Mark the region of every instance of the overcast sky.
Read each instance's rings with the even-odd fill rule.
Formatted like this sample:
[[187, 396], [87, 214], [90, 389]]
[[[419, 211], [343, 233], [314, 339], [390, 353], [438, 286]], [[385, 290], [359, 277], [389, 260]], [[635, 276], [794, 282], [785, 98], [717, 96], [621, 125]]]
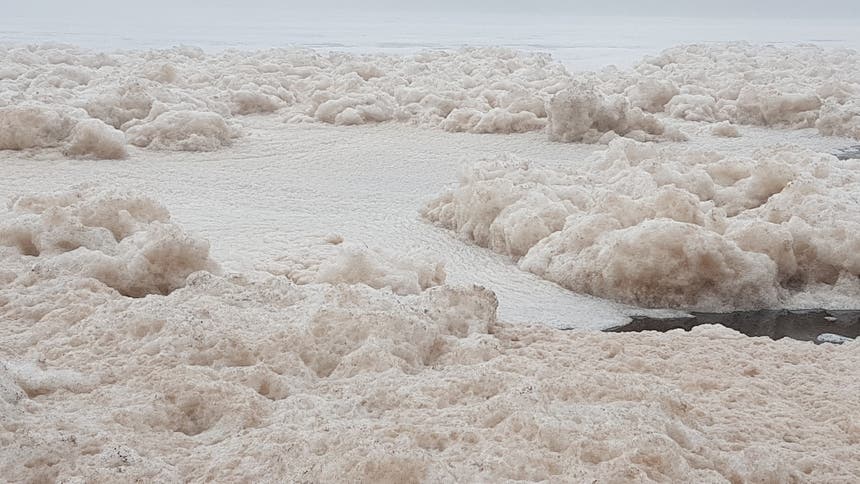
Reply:
[[132, 14], [142, 10], [155, 15], [162, 13], [167, 16], [177, 10], [198, 9], [204, 17], [206, 11], [213, 8], [234, 10], [236, 15], [257, 15], [263, 12], [286, 16], [292, 11], [315, 11], [322, 15], [334, 9], [339, 10], [379, 11], [399, 14], [412, 11], [432, 12], [445, 15], [464, 10], [491, 13], [515, 13], [523, 15], [543, 13], [586, 15], [629, 15], [724, 17], [832, 17], [837, 18], [860, 17], [860, 0], [822, 0], [806, 1], [784, 0], [514, 0], [303, 0], [143, 0], [136, 1], [106, 0], [0, 0], [0, 11], [3, 15], [24, 16], [49, 16], [74, 11], [75, 15], [89, 13], [100, 17]]

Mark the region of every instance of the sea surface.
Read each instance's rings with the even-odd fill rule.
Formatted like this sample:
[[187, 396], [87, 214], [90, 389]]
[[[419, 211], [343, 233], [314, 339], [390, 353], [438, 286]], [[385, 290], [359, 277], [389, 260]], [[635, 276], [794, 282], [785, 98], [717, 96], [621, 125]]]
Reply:
[[599, 17], [564, 14], [512, 14], [491, 12], [384, 12], [362, 11], [302, 12], [285, 6], [264, 8], [230, 9], [202, 4], [195, 8], [180, 6], [173, 8], [117, 5], [113, 8], [74, 8], [77, 2], [64, 8], [40, 9], [15, 5], [5, 9], [0, 19], [0, 43], [30, 43], [53, 42], [68, 43], [101, 50], [163, 48], [181, 44], [198, 46], [210, 52], [233, 48], [246, 50], [291, 46], [356, 53], [377, 53], [407, 54], [427, 49], [448, 49], [469, 46], [503, 46], [519, 50], [547, 52], [566, 64], [571, 71], [592, 70], [610, 65], [629, 68], [644, 56], [654, 55], [671, 46], [689, 43], [737, 41], [771, 44], [794, 44], [812, 43], [834, 47], [860, 48], [860, 30], [855, 19], [684, 18], [672, 17]]

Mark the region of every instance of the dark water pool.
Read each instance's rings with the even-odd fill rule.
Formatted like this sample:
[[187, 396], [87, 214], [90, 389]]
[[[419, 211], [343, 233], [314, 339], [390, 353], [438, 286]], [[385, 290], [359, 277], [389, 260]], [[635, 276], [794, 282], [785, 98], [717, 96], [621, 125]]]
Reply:
[[835, 335], [852, 339], [860, 336], [860, 310], [846, 311], [807, 310], [801, 311], [776, 310], [762, 310], [727, 313], [691, 313], [691, 317], [662, 319], [642, 317], [634, 317], [631, 322], [623, 326], [607, 329], [611, 332], [668, 331], [674, 329], [683, 329], [688, 331], [695, 326], [706, 324], [719, 324], [740, 332], [749, 336], [766, 336], [772, 339], [790, 338], [803, 341], [826, 342], [839, 342], [839, 338], [830, 337], [825, 335]]
[[860, 159], [860, 145], [850, 147], [841, 149], [834, 153], [837, 158], [842, 160], [853, 159]]

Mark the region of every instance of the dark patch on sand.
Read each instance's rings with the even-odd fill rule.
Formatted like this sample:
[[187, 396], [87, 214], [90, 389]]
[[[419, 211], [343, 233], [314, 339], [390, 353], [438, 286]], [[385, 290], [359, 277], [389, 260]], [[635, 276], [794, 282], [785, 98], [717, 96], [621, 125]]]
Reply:
[[813, 310], [796, 311], [782, 310], [762, 310], [725, 313], [691, 313], [691, 317], [660, 319], [644, 317], [633, 317], [633, 321], [623, 326], [607, 329], [611, 332], [668, 331], [674, 329], [690, 330], [695, 326], [706, 324], [719, 324], [753, 337], [766, 336], [775, 340], [788, 337], [796, 340], [822, 342], [831, 342], [839, 339], [818, 336], [831, 334], [853, 339], [860, 336], [860, 310], [852, 311], [835, 311]]
[[858, 146], [854, 146], [837, 150], [834, 154], [837, 158], [841, 160], [856, 159], [860, 159], [860, 145], [856, 145]]

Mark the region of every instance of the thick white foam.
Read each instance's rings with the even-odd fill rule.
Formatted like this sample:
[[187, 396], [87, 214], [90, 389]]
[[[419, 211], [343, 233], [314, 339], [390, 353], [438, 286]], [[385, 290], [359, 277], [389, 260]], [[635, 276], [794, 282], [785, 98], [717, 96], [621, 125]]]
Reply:
[[429, 254], [415, 251], [406, 255], [378, 248], [372, 248], [359, 244], [344, 242], [342, 236], [330, 235], [325, 243], [308, 247], [303, 250], [296, 250], [269, 263], [264, 264], [261, 269], [273, 274], [286, 276], [297, 284], [325, 283], [332, 284], [362, 284], [378, 289], [386, 288], [399, 295], [417, 294], [430, 287], [442, 285], [446, 278], [444, 263], [433, 259]]
[[[789, 147], [756, 152], [752, 157], [725, 156], [718, 153], [662, 148], [627, 140], [616, 140], [603, 152], [583, 162], [571, 161], [565, 169], [539, 168], [513, 156], [482, 161], [462, 171], [459, 187], [441, 195], [424, 209], [424, 217], [484, 246], [519, 259], [519, 266], [574, 290], [637, 305], [707, 310], [728, 310], [812, 304], [835, 307], [855, 305], [860, 293], [860, 261], [854, 257], [860, 247], [859, 163]], [[814, 302], [818, 293], [827, 286], [832, 294]]]
[[[676, 47], [630, 71], [613, 70], [572, 76], [545, 55], [515, 53], [504, 49], [466, 49], [455, 52], [430, 52], [404, 57], [373, 55], [322, 54], [306, 50], [229, 51], [214, 55], [192, 48], [106, 54], [53, 45], [14, 47], [2, 51], [4, 122], [10, 128], [0, 135], [3, 148], [26, 151], [25, 157], [54, 159], [62, 155], [96, 159], [130, 155], [137, 164], [146, 156], [137, 147], [153, 150], [213, 151], [232, 145], [231, 153], [243, 153], [245, 163], [254, 150], [236, 147], [236, 138], [247, 134], [252, 147], [263, 137], [279, 153], [297, 141], [277, 139], [278, 123], [285, 122], [285, 134], [295, 122], [342, 124], [406, 123], [455, 131], [510, 133], [548, 128], [551, 139], [606, 143], [618, 136], [668, 143], [693, 136], [698, 141], [741, 134], [736, 123], [773, 124], [786, 127], [817, 126], [824, 133], [853, 134], [852, 94], [856, 87], [856, 52], [805, 47], [775, 49], [744, 44]], [[520, 258], [537, 242], [560, 229], [562, 211], [550, 204], [539, 220], [522, 221], [516, 211], [504, 215], [498, 250]], [[737, 152], [762, 144], [746, 126], [743, 137], [712, 146]], [[751, 190], [765, 190], [784, 175], [773, 173], [750, 176]], [[764, 291], [741, 305], [783, 304], [787, 299]], [[832, 275], [799, 278], [802, 284], [835, 287], [839, 278]], [[725, 194], [727, 211], [759, 194], [745, 192]], [[403, 150], [401, 140], [389, 146], [411, 159], [427, 159], [426, 149]], [[727, 117], [732, 120], [697, 126], [678, 118], [701, 119], [703, 124]], [[344, 131], [337, 134], [344, 142], [361, 138], [362, 134]], [[704, 183], [697, 172], [684, 174], [684, 183]], [[549, 148], [555, 160], [566, 158], [563, 147]], [[437, 149], [452, 153], [441, 134]], [[778, 287], [797, 284], [797, 277], [791, 276]], [[547, 205], [544, 200], [530, 200], [519, 205]], [[756, 264], [736, 261], [728, 265], [750, 268]], [[841, 69], [830, 77], [827, 68], [835, 64]], [[382, 159], [367, 160], [355, 161], [366, 167]], [[455, 279], [464, 281], [463, 271], [454, 270]], [[436, 180], [449, 179], [440, 167]], [[340, 229], [336, 224], [318, 228], [325, 231]], [[587, 292], [610, 295], [605, 288]], [[635, 303], [643, 296], [620, 298]], [[496, 142], [480, 143], [479, 151]], [[842, 143], [838, 138], [821, 144]], [[121, 135], [133, 146], [125, 147]]]
[[145, 196], [92, 188], [49, 194], [22, 196], [11, 200], [8, 212], [0, 214], [0, 246], [15, 248], [24, 260], [13, 265], [26, 268], [17, 270], [20, 284], [33, 284], [44, 278], [56, 278], [64, 274], [94, 278], [127, 296], [140, 297], [149, 294], [165, 294], [183, 285], [186, 275], [201, 269], [216, 270], [216, 266], [208, 257], [209, 243], [191, 236], [169, 220], [169, 214], [160, 204]]
[[[542, 134], [478, 138], [393, 125], [363, 128], [298, 126], [296, 121], [349, 125], [391, 121], [456, 131], [508, 133], [543, 129], [555, 100], [562, 133], [582, 133], [566, 75], [544, 57], [489, 50], [426, 54], [406, 59], [278, 51], [208, 55], [191, 48], [105, 55], [46, 45], [0, 51], [0, 138], [4, 152], [2, 193], [63, 188], [60, 193], [19, 196], [0, 217], [0, 475], [9, 480], [237, 480], [338, 481], [347, 477], [371, 482], [548, 480], [849, 481], [857, 475], [857, 343], [837, 347], [787, 341], [763, 343], [714, 326], [662, 335], [567, 332], [497, 322], [497, 300], [514, 320], [597, 327], [617, 322], [629, 308], [567, 292], [416, 222], [414, 208], [450, 178], [459, 156], [474, 160], [508, 150], [520, 155], [478, 164], [427, 212], [473, 240], [520, 258], [521, 265], [567, 285], [638, 303], [690, 305], [834, 305], [857, 300], [857, 166], [799, 148], [753, 150], [788, 138], [826, 150], [846, 141], [744, 126], [742, 138], [724, 138], [727, 124], [695, 125], [679, 118], [820, 128], [821, 132], [854, 135], [850, 77], [831, 90], [814, 54], [734, 46], [775, 64], [747, 65], [739, 53], [714, 63], [693, 46], [686, 66], [588, 75], [598, 94], [583, 137], [608, 142], [615, 136], [660, 136], [656, 122], [725, 152], [718, 154], [613, 141], [608, 152], [587, 160], [589, 146], [549, 143]], [[237, 267], [244, 256], [272, 272], [218, 275], [206, 241], [177, 226], [153, 195], [169, 200], [183, 221], [213, 237], [219, 254]], [[343, 228], [347, 239], [374, 243], [299, 253], [296, 239]], [[717, 92], [713, 81], [725, 67], [727, 80], [766, 75], [747, 93]], [[88, 187], [68, 191], [70, 180], [96, 180], [111, 186], [138, 185], [145, 195]], [[445, 285], [439, 258], [454, 260], [446, 269], [453, 282], [485, 282], [498, 290]], [[55, 160], [60, 157], [119, 157], [128, 152], [128, 163]], [[414, 257], [416, 246], [432, 247], [442, 254]], [[778, 79], [765, 76], [782, 62], [791, 64]], [[193, 153], [232, 145], [228, 153]], [[626, 105], [641, 110], [627, 120]]]
[[[566, 142], [606, 143], [616, 136], [625, 136], [642, 141], [658, 141], [662, 140], [683, 141], [687, 138], [674, 127], [669, 127], [652, 115], [645, 112], [639, 107], [632, 107], [629, 99], [623, 95], [606, 95], [597, 88], [586, 85], [578, 85], [554, 95], [548, 105], [549, 134], [550, 140]], [[656, 102], [650, 99], [644, 107], [649, 108]]]
[[[819, 127], [821, 134], [858, 137], [856, 97], [860, 91], [860, 64], [857, 52], [808, 46], [781, 48], [734, 43], [674, 47], [628, 71], [609, 68], [599, 72], [572, 74], [547, 55], [522, 53], [500, 48], [488, 48], [425, 52], [409, 56], [325, 54], [310, 50], [272, 50], [210, 54], [187, 46], [167, 50], [96, 53], [68, 46], [46, 45], [6, 48], [0, 52], [0, 127], [0, 148], [17, 150], [65, 147], [67, 155], [94, 158], [122, 158], [127, 154], [119, 135], [105, 124], [123, 132], [130, 144], [156, 150], [213, 151], [232, 144], [248, 116], [275, 115], [287, 122], [318, 122], [339, 125], [402, 122], [457, 132], [508, 133], [545, 130], [554, 141], [606, 142], [619, 135], [643, 141], [679, 141], [687, 138], [677, 127], [661, 118], [795, 128]], [[73, 126], [91, 118], [103, 123], [90, 120], [72, 133]]]
[[[812, 45], [793, 47], [760, 46], [744, 43], [681, 46], [665, 50], [660, 55], [644, 59], [626, 79], [618, 82], [620, 91], [626, 85], [636, 86], [644, 80], [667, 87], [649, 91], [642, 96], [653, 109], [660, 106], [673, 117], [695, 121], [730, 121], [741, 124], [797, 128], [818, 126], [823, 135], [857, 136], [856, 98], [860, 91], [860, 58], [856, 51], [848, 49], [826, 49]], [[665, 103], [668, 92], [678, 92]], [[609, 76], [602, 76], [608, 83], [614, 82]]]
[[[5, 215], [15, 227], [38, 227], [32, 245], [41, 251], [13, 244], [4, 231], [0, 253], [3, 268], [18, 268], [17, 278], [0, 273], [0, 408], [2, 412], [0, 472], [8, 480], [267, 480], [338, 480], [346, 478], [378, 482], [443, 481], [455, 477], [477, 481], [554, 480], [574, 476], [590, 479], [738, 480], [849, 480], [860, 471], [851, 457], [859, 432], [853, 414], [859, 389], [857, 343], [815, 345], [789, 340], [766, 342], [715, 326], [699, 326], [692, 332], [616, 334], [554, 330], [538, 326], [512, 326], [496, 320], [496, 295], [481, 287], [434, 286], [404, 297], [357, 281], [296, 285], [286, 277], [257, 272], [219, 276], [188, 263], [200, 259], [161, 235], [169, 214], [156, 202], [141, 196], [85, 189], [79, 191], [19, 197]], [[35, 261], [110, 252], [141, 233], [163, 249], [157, 263], [139, 265], [133, 280], [162, 280], [168, 268], [176, 278], [170, 293], [131, 299], [114, 290], [114, 282], [90, 271], [30, 271]], [[399, 280], [402, 268], [373, 263], [371, 272], [385, 272]], [[828, 394], [826, 408], [809, 394]], [[53, 221], [66, 214], [66, 225]], [[69, 251], [71, 241], [84, 245]]]

